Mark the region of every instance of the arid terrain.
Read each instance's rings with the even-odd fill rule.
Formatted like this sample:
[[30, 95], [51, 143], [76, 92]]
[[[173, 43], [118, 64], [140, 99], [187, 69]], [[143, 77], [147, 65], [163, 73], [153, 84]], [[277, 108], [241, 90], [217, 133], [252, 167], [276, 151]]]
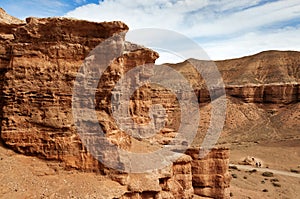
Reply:
[[[230, 163], [236, 165], [244, 164], [243, 160], [254, 158], [255, 160], [247, 163], [252, 165], [242, 169], [230, 169], [231, 173], [238, 178], [232, 178], [231, 185], [231, 194], [233, 198], [299, 198], [300, 182], [300, 108], [299, 97], [300, 58], [300, 53], [291, 51], [282, 52], [278, 51], [267, 51], [251, 56], [235, 59], [215, 62], [222, 75], [226, 87], [227, 103], [226, 120], [221, 137], [218, 142], [219, 145], [230, 147]], [[190, 79], [190, 81], [196, 89], [201, 90], [205, 89], [205, 82], [197, 73], [192, 64], [205, 63], [205, 61], [190, 60], [182, 63], [170, 65]], [[201, 122], [198, 135], [195, 144], [199, 146], [208, 127], [210, 116], [209, 111], [211, 110], [209, 104], [203, 103], [201, 111]], [[257, 169], [255, 163], [257, 161], [261, 162], [263, 168], [273, 169], [280, 172], [274, 174], [273, 178], [265, 178], [260, 171], [251, 173], [250, 170]], [[274, 178], [278, 179], [280, 186], [273, 185], [272, 180]], [[209, 101], [209, 94], [201, 99]], [[293, 175], [283, 175], [279, 173], [282, 171]]]
[[[110, 142], [129, 152], [148, 153], [170, 144], [177, 134], [179, 123], [180, 107], [174, 95], [167, 90], [156, 85], [147, 85], [135, 92], [131, 100], [129, 111], [134, 121], [140, 124], [147, 124], [150, 120], [149, 107], [160, 102], [167, 111], [167, 118], [163, 119], [157, 114], [154, 119], [158, 124], [166, 120], [166, 127], [148, 140], [133, 138], [118, 128], [111, 114], [111, 95], [113, 88], [122, 75], [136, 66], [155, 62], [159, 55], [150, 49], [126, 42], [124, 36], [129, 27], [121, 22], [109, 22], [97, 23], [72, 19], [52, 18], [43, 19], [29, 18], [25, 22], [12, 17], [0, 9], [0, 70], [1, 74], [0, 95], [1, 112], [0, 151], [0, 198], [153, 198], [242, 198], [296, 199], [300, 197], [300, 52], [290, 51], [267, 51], [241, 58], [212, 62], [192, 59], [176, 64], [166, 64], [181, 73], [192, 85], [199, 102], [201, 120], [198, 126], [198, 132], [192, 146], [183, 157], [174, 162], [170, 166], [155, 173], [139, 174], [128, 174], [108, 168], [92, 156], [78, 135], [72, 111], [72, 98], [74, 81], [79, 68], [87, 56], [85, 63], [95, 61], [94, 57], [89, 54], [97, 45], [113, 35], [118, 35], [118, 41], [107, 45], [107, 48], [118, 46], [124, 47], [125, 53], [109, 62], [109, 66], [98, 83], [95, 102], [98, 121]], [[208, 66], [213, 63], [218, 67], [225, 86], [227, 107], [225, 125], [214, 150], [205, 159], [199, 159], [195, 155], [202, 142], [210, 123], [211, 101], [204, 80], [192, 65]], [[113, 156], [118, 159], [118, 154], [107, 154], [97, 151], [98, 155], [109, 160]], [[96, 144], [97, 138], [90, 135], [84, 139]], [[147, 167], [148, 162], [144, 160], [139, 165]], [[84, 104], [90, 104], [89, 99], [80, 101]], [[186, 140], [175, 140], [182, 143]]]

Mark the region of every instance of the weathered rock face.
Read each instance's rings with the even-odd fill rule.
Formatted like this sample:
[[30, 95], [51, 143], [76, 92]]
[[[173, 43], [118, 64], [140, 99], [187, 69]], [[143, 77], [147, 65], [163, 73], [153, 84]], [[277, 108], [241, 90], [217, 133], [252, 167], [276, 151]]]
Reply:
[[[158, 145], [167, 145], [176, 137], [180, 122], [180, 108], [175, 95], [168, 90], [155, 85], [146, 85], [136, 91], [131, 99], [129, 108], [132, 119], [139, 124], [146, 124], [150, 121], [149, 110], [152, 105], [161, 104], [166, 110], [167, 118], [156, 115], [154, 119], [157, 125], [166, 124], [159, 133], [137, 146], [137, 141], [119, 129], [111, 115], [112, 107], [110, 106], [112, 91], [117, 81], [128, 71], [137, 66], [154, 62], [158, 54], [149, 49], [125, 42], [124, 37], [128, 27], [121, 22], [96, 23], [58, 18], [41, 19], [29, 18], [24, 22], [9, 16], [0, 9], [0, 78], [1, 140], [9, 147], [20, 153], [38, 156], [45, 159], [62, 161], [67, 167], [104, 173], [125, 187], [126, 192], [120, 198], [191, 198], [193, 194], [206, 197], [229, 198], [228, 149], [214, 149], [205, 159], [198, 159], [196, 155], [199, 151], [195, 149], [188, 150], [187, 154], [166, 168], [150, 174], [125, 174], [108, 169], [91, 155], [82, 143], [74, 124], [72, 112], [72, 100], [74, 81], [82, 62], [97, 45], [113, 35], [120, 35], [120, 41], [115, 45], [123, 45], [125, 53], [111, 62], [99, 82], [95, 101], [98, 120], [110, 141], [125, 150], [146, 152]], [[281, 52], [271, 51], [243, 58], [216, 62], [224, 81], [228, 98], [227, 118], [224, 131], [233, 141], [236, 135], [242, 135], [243, 139], [256, 140], [264, 135], [267, 140], [283, 131], [287, 137], [294, 132], [299, 132], [299, 101], [300, 57], [298, 52]], [[185, 76], [193, 85], [201, 107], [201, 123], [199, 127], [200, 137], [204, 135], [209, 124], [210, 98], [204, 82], [187, 61], [173, 66]], [[210, 64], [197, 60], [196, 64]], [[192, 63], [196, 60], [188, 60]]]
[[257, 85], [245, 85], [247, 86], [231, 85], [226, 87], [226, 93], [231, 96], [242, 99], [242, 100], [246, 102], [259, 103], [265, 103], [286, 104], [298, 102], [300, 97], [300, 84], [296, 83], [273, 83], [275, 84]]
[[202, 196], [216, 198], [229, 198], [230, 192], [229, 188], [230, 186], [230, 182], [231, 176], [228, 170], [229, 162], [229, 153], [228, 149], [213, 149], [205, 158], [199, 159], [199, 149], [189, 149], [186, 153], [192, 157], [193, 159], [191, 163], [192, 169], [192, 181], [194, 189], [194, 193], [197, 195]]
[[[193, 197], [194, 191], [192, 184], [192, 178], [191, 157], [187, 155], [184, 155], [176, 161], [171, 165], [163, 169], [156, 172], [144, 174], [123, 174], [123, 178], [118, 180], [122, 184], [126, 185], [128, 192], [124, 194], [121, 198], [123, 199], [130, 198], [163, 198], [167, 199], [176, 198], [183, 198], [187, 199]], [[121, 175], [117, 175], [113, 177], [118, 177]]]
[[[230, 85], [226, 85], [225, 89], [226, 91], [226, 95], [232, 97], [237, 98], [247, 103], [264, 103], [285, 104], [294, 103], [299, 101], [300, 95], [300, 84], [295, 82], [289, 83], [278, 83], [262, 84]], [[209, 92], [205, 89], [198, 89], [198, 100], [201, 102], [210, 102], [210, 97]]]
[[[29, 18], [26, 25], [21, 25], [11, 31], [15, 39], [2, 41], [2, 48], [1, 68], [3, 72], [2, 102], [3, 110], [1, 133], [1, 137], [7, 145], [22, 153], [36, 155], [48, 159], [61, 160], [65, 162], [67, 167], [72, 167], [91, 170], [98, 170], [99, 164], [87, 153], [76, 133], [73, 122], [71, 108], [72, 88], [76, 73], [86, 55], [97, 45], [105, 39], [113, 35], [128, 30], [127, 26], [120, 22], [99, 23], [94, 23], [64, 19], [39, 19]], [[124, 139], [124, 143], [128, 144], [131, 141]]]
[[229, 153], [228, 149], [221, 148], [212, 150], [204, 159], [199, 159], [199, 149], [193, 149], [188, 150], [185, 155], [181, 157], [171, 165], [157, 172], [149, 174], [124, 174], [120, 179], [120, 175], [113, 176], [112, 178], [127, 186], [128, 192], [121, 197], [122, 199], [131, 198], [151, 198], [174, 199], [181, 198], [185, 199], [192, 198], [194, 194], [203, 197], [222, 199], [230, 198], [229, 186], [231, 177], [228, 171], [229, 161]]
[[205, 67], [210, 67], [211, 64], [215, 64], [220, 72], [225, 86], [227, 96], [231, 96], [248, 103], [263, 103], [286, 104], [299, 102], [300, 96], [299, 90], [300, 74], [299, 68], [300, 62], [300, 52], [286, 51], [267, 51], [254, 55], [236, 59], [212, 62], [210, 61], [203, 61], [192, 59], [186, 61], [178, 64], [170, 64], [170, 66], [181, 72], [192, 84], [197, 92], [200, 102], [210, 102], [210, 97], [204, 79], [199, 75], [193, 66], [194, 65]]
[[[203, 78], [198, 74], [193, 65], [198, 65], [210, 68], [210, 64], [215, 64], [218, 68], [222, 76], [225, 87], [227, 100], [226, 119], [222, 134], [218, 143], [230, 143], [243, 141], [248, 142], [272, 140], [282, 140], [286, 139], [297, 138], [300, 127], [298, 118], [300, 114], [299, 107], [300, 103], [299, 96], [300, 74], [300, 52], [288, 51], [266, 51], [254, 55], [236, 59], [212, 62], [192, 59], [176, 64], [168, 64], [172, 67], [183, 74], [190, 82], [196, 91], [201, 108], [201, 123], [199, 129], [198, 138], [199, 141], [207, 131], [208, 125], [210, 121], [210, 96]], [[216, 94], [219, 88], [215, 88]]]
[[[0, 86], [1, 124], [1, 139], [7, 147], [23, 154], [38, 156], [44, 159], [62, 161], [66, 168], [74, 168], [82, 170], [99, 172], [110, 176], [114, 180], [126, 187], [128, 191], [120, 198], [191, 198], [194, 193], [194, 172], [199, 173], [194, 165], [194, 161], [189, 155], [185, 155], [166, 168], [151, 174], [126, 174], [108, 169], [88, 152], [77, 133], [72, 112], [72, 99], [74, 80], [83, 61], [96, 46], [111, 36], [119, 35], [119, 44], [123, 46], [125, 53], [119, 57], [112, 60], [100, 80], [96, 94], [96, 110], [99, 122], [104, 130], [108, 139], [120, 148], [127, 150], [133, 150], [132, 138], [120, 130], [111, 116], [110, 98], [112, 89], [121, 76], [136, 66], [154, 62], [158, 57], [157, 53], [149, 49], [125, 42], [124, 38], [128, 27], [121, 22], [112, 22], [96, 23], [69, 19], [55, 18], [42, 19], [28, 18], [26, 22], [17, 21], [10, 19], [0, 23], [0, 62], [1, 82]], [[178, 122], [175, 118], [179, 113], [179, 106], [174, 95], [165, 89], [147, 85], [135, 93], [130, 105], [130, 109], [134, 121], [138, 123], [145, 123], [149, 122], [148, 109], [152, 104], [161, 103], [166, 108], [168, 116], [166, 126], [158, 136], [147, 141], [151, 143], [168, 144], [176, 134]], [[228, 168], [227, 163], [218, 161], [217, 153], [213, 151], [208, 160], [216, 166], [216, 170]], [[217, 186], [216, 194], [221, 197], [222, 192], [224, 197], [229, 194]], [[202, 178], [204, 184], [210, 183], [211, 179]], [[206, 187], [197, 186], [199, 195], [204, 195], [199, 190]], [[210, 195], [213, 195], [213, 191], [209, 190]], [[142, 148], [146, 147], [144, 142]]]

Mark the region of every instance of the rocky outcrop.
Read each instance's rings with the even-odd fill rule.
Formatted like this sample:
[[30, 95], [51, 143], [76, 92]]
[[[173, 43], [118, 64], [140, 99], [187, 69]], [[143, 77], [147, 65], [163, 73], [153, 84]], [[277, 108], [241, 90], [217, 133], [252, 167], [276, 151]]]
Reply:
[[231, 176], [228, 171], [229, 163], [229, 150], [224, 148], [214, 149], [203, 159], [199, 157], [199, 149], [193, 148], [187, 151], [185, 155], [181, 157], [171, 165], [161, 170], [150, 174], [124, 174], [120, 179], [120, 175], [115, 175], [114, 178], [127, 187], [128, 192], [121, 197], [122, 199], [133, 198], [151, 198], [174, 199], [181, 198], [185, 199], [192, 198], [194, 194], [199, 196], [220, 199], [230, 199], [230, 193], [229, 188]]
[[208, 155], [203, 158], [199, 158], [199, 149], [188, 149], [186, 153], [191, 156], [193, 160], [192, 160], [191, 164], [192, 168], [192, 182], [194, 189], [194, 194], [201, 196], [214, 198], [218, 199], [229, 198], [230, 192], [229, 188], [230, 184], [231, 176], [228, 170], [229, 164], [229, 153], [228, 149], [213, 149]]
[[[151, 121], [149, 114], [151, 105], [160, 104], [166, 109], [167, 119], [154, 113], [156, 125], [166, 124], [159, 133], [143, 142], [139, 139], [134, 139], [119, 129], [111, 115], [113, 109], [110, 105], [113, 89], [117, 81], [128, 71], [134, 67], [148, 63], [154, 63], [158, 57], [157, 53], [147, 48], [126, 42], [124, 38], [128, 28], [123, 22], [109, 22], [97, 23], [59, 18], [51, 18], [45, 19], [29, 18], [24, 22], [11, 17], [0, 9], [0, 78], [1, 140], [8, 147], [20, 153], [63, 162], [65, 167], [105, 174], [122, 186], [123, 193], [117, 196], [123, 198], [191, 198], [194, 194], [205, 197], [228, 198], [230, 176], [227, 171], [229, 154], [227, 149], [213, 149], [210, 154], [203, 159], [198, 158], [199, 149], [189, 149], [185, 155], [167, 167], [148, 174], [127, 174], [107, 168], [90, 154], [77, 133], [72, 112], [72, 99], [74, 80], [83, 61], [96, 46], [112, 36], [119, 35], [119, 41], [114, 45], [121, 45], [124, 49], [124, 53], [111, 61], [99, 82], [96, 92], [96, 108], [98, 119], [109, 141], [127, 151], [149, 152], [158, 146], [170, 144], [176, 137], [180, 122], [180, 106], [174, 94], [158, 85], [146, 85], [136, 91], [131, 99], [129, 108], [132, 119], [139, 124], [146, 124]], [[243, 139], [252, 135], [256, 141], [263, 134], [268, 140], [272, 135], [268, 132], [276, 132], [276, 128], [285, 128], [279, 132], [298, 132], [299, 103], [300, 54], [296, 52], [284, 52], [270, 51], [239, 59], [220, 61], [216, 62], [224, 81], [228, 98], [227, 118], [224, 133], [228, 135], [233, 132], [243, 134]], [[209, 124], [210, 96], [200, 75], [192, 68], [191, 63], [204, 65], [212, 63], [196, 60], [190, 60], [172, 66], [186, 77], [192, 83], [202, 111], [200, 130], [201, 135], [205, 135], [206, 128]], [[214, 94], [218, 95], [218, 88], [214, 88]], [[280, 108], [275, 108], [274, 104], [279, 104]], [[272, 128], [266, 125], [273, 122]], [[289, 104], [285, 111], [284, 104]]]
[[[300, 73], [299, 69], [300, 61], [300, 52], [288, 51], [266, 51], [250, 56], [235, 59], [220, 61], [205, 61], [190, 59], [184, 62], [177, 64], [167, 64], [170, 66], [179, 71], [190, 81], [197, 93], [200, 103], [210, 102], [211, 99], [204, 80], [197, 72], [194, 67], [195, 66], [210, 68], [212, 64], [217, 66], [225, 85], [226, 95], [239, 99], [247, 103], [262, 103], [285, 104], [295, 103], [299, 102], [300, 97], [300, 93], [299, 89], [300, 85]], [[217, 87], [213, 88], [213, 92], [219, 92]]]
[[[98, 170], [102, 166], [87, 153], [78, 136], [73, 123], [71, 107], [72, 90], [73, 84], [77, 71], [82, 64], [83, 60], [91, 50], [103, 40], [115, 34], [127, 31], [128, 27], [124, 24], [120, 22], [96, 23], [57, 18], [51, 19], [42, 19], [28, 18], [26, 25], [20, 25], [12, 30], [13, 39], [1, 41], [2, 50], [1, 55], [1, 66], [3, 78], [2, 95], [2, 114], [1, 137], [6, 145], [24, 154], [35, 155], [48, 159], [57, 160], [62, 160], [69, 167], [91, 170]], [[124, 138], [124, 145], [129, 143], [130, 141]]]
[[[287, 104], [299, 102], [300, 96], [300, 84], [295, 82], [289, 83], [280, 83], [260, 84], [230, 85], [226, 85], [225, 90], [227, 95], [241, 100], [247, 103], [264, 103], [283, 104]], [[201, 89], [197, 91], [198, 95], [198, 101], [203, 103], [211, 101], [210, 95], [207, 89]]]
[[[247, 103], [265, 103], [282, 104], [286, 104], [295, 103], [300, 101], [300, 84], [295, 82], [290, 83], [281, 83], [259, 84], [233, 85], [226, 85], [225, 90], [227, 95], [241, 100]], [[198, 101], [202, 103], [206, 103], [211, 101], [210, 95], [207, 89], [201, 89], [197, 91], [198, 97]], [[214, 89], [217, 90], [218, 88]]]
[[[69, 19], [57, 18], [40, 19], [36, 18], [29, 18], [24, 22], [8, 20], [4, 23], [0, 23], [0, 64], [1, 80], [0, 84], [1, 126], [1, 141], [8, 147], [20, 153], [39, 157], [43, 159], [61, 161], [65, 168], [73, 168], [86, 171], [91, 171], [107, 175], [113, 180], [119, 182], [126, 190], [120, 198], [192, 198], [194, 191], [194, 172], [199, 173], [193, 165], [194, 160], [188, 155], [184, 155], [169, 166], [156, 172], [147, 174], [128, 174], [108, 168], [93, 157], [87, 150], [77, 132], [72, 113], [72, 98], [74, 82], [79, 69], [83, 61], [96, 46], [112, 36], [118, 35], [119, 41], [113, 45], [121, 45], [124, 49], [124, 54], [112, 60], [100, 80], [96, 92], [95, 104], [99, 123], [104, 130], [107, 138], [110, 142], [125, 150], [134, 150], [134, 143], [138, 140], [133, 140], [128, 134], [119, 129], [111, 115], [112, 108], [110, 104], [112, 90], [119, 79], [128, 71], [137, 66], [152, 63], [158, 58], [158, 54], [150, 49], [126, 42], [124, 38], [128, 28], [123, 22], [110, 22], [96, 23]], [[145, 123], [149, 122], [148, 107], [156, 103], [162, 103], [168, 112], [167, 125], [158, 136], [143, 143], [138, 150], [143, 149], [154, 144], [167, 144], [175, 137], [178, 126], [178, 121], [174, 119], [178, 114], [179, 106], [174, 95], [165, 89], [147, 85], [135, 93], [130, 106], [133, 120], [138, 123]], [[215, 165], [219, 163], [214, 150], [209, 160]], [[226, 161], [219, 164], [216, 169], [227, 167]], [[216, 191], [218, 197], [223, 193], [226, 197], [227, 193], [218, 189]], [[159, 123], [163, 120], [158, 117], [154, 119]], [[203, 195], [200, 191], [201, 187], [197, 187], [199, 195]], [[210, 196], [214, 192], [210, 190]], [[89, 103], [87, 100], [82, 103]]]
[[181, 157], [171, 165], [166, 167], [161, 170], [157, 170], [156, 172], [144, 174], [123, 174], [122, 178], [117, 178], [121, 175], [115, 175], [111, 178], [118, 180], [122, 184], [127, 187], [127, 192], [120, 199], [133, 198], [157, 198], [168, 199], [183, 198], [187, 199], [193, 197], [194, 191], [192, 184], [192, 178], [191, 157], [187, 155], [184, 155]]
[[[267, 51], [253, 55], [236, 59], [217, 61], [215, 62], [190, 59], [184, 62], [176, 64], [168, 64], [173, 68], [180, 72], [188, 79], [195, 89], [201, 108], [201, 123], [198, 136], [199, 138], [206, 132], [208, 127], [210, 110], [209, 103], [211, 99], [204, 80], [197, 72], [192, 65], [204, 66], [209, 69], [211, 64], [215, 64], [218, 68], [224, 82], [227, 100], [226, 119], [222, 135], [219, 140], [219, 143], [230, 143], [243, 141], [246, 142], [251, 142], [271, 140], [280, 140], [291, 139], [291, 137], [297, 138], [299, 130], [299, 122], [297, 118], [299, 115], [299, 108], [300, 64], [300, 52], [292, 51]], [[218, 94], [218, 87], [212, 88], [213, 94]]]
[[244, 101], [250, 103], [267, 103], [284, 104], [288, 104], [298, 102], [300, 101], [300, 84], [296, 83], [275, 83], [273, 84], [269, 84], [247, 85], [243, 86], [239, 85], [234, 85], [226, 86], [226, 94], [236, 98], [242, 99]]

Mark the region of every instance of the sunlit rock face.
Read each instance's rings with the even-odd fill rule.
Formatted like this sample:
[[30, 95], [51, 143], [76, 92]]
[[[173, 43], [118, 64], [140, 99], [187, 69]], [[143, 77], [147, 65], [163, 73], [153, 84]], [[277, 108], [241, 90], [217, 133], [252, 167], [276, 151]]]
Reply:
[[[110, 105], [112, 93], [115, 85], [122, 76], [135, 67], [147, 64], [152, 65], [158, 57], [157, 53], [144, 47], [126, 42], [124, 37], [129, 28], [122, 22], [106, 22], [100, 23], [60, 18], [49, 18], [45, 19], [29, 18], [24, 21], [11, 17], [1, 10], [0, 15], [0, 45], [1, 97], [0, 101], [1, 109], [1, 139], [6, 146], [22, 154], [39, 157], [43, 159], [61, 161], [65, 168], [96, 172], [110, 176], [112, 180], [118, 182], [127, 189], [120, 198], [192, 198], [194, 194], [211, 197], [224, 198], [228, 197], [229, 178], [228, 173], [228, 149], [215, 149], [204, 159], [197, 159], [198, 150], [192, 148], [184, 155], [165, 168], [146, 174], [129, 174], [113, 170], [107, 167], [90, 154], [78, 133], [72, 112], [72, 106], [73, 88], [81, 66], [93, 60], [91, 52], [110, 37], [118, 35], [118, 41], [110, 45], [122, 46], [123, 54], [111, 60], [99, 81], [98, 85], [95, 91], [95, 107], [98, 121], [106, 136], [109, 141], [123, 150], [132, 151], [141, 150], [147, 152], [169, 144], [176, 137], [179, 124], [180, 107], [175, 95], [168, 90], [156, 85], [146, 85], [135, 92], [131, 100], [129, 109], [133, 121], [139, 124], [148, 124], [153, 118], [157, 126], [166, 125], [153, 137], [148, 139], [144, 142], [133, 138], [119, 128], [111, 114], [114, 108]], [[160, 103], [165, 110], [166, 118], [154, 113], [154, 118], [149, 117], [150, 106]], [[119, 154], [100, 154], [106, 159]], [[88, 141], [96, 142], [92, 135]], [[199, 92], [195, 92], [197, 97], [201, 97]], [[89, 103], [88, 99], [82, 103]]]

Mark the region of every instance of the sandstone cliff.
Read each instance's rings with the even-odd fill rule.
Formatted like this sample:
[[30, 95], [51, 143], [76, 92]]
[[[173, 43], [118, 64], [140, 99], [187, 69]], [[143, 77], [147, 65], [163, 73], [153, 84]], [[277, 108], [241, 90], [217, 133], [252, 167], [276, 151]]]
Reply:
[[76, 168], [97, 169], [98, 163], [87, 153], [82, 145], [72, 122], [71, 102], [72, 92], [72, 82], [74, 81], [76, 73], [86, 55], [100, 42], [115, 33], [119, 33], [128, 30], [127, 26], [120, 22], [112, 22], [100, 24], [66, 19], [42, 19], [28, 18], [26, 25], [21, 25], [11, 31], [13, 39], [2, 41], [2, 53], [1, 64], [3, 85], [2, 88], [2, 118], [1, 136], [5, 143], [20, 152], [27, 154], [32, 154], [49, 159], [63, 160], [67, 166]]
[[258, 54], [237, 59], [211, 62], [212, 61], [203, 61], [192, 59], [186, 61], [178, 64], [167, 64], [179, 71], [186, 77], [187, 77], [195, 89], [199, 91], [198, 95], [200, 102], [206, 102], [210, 101], [209, 93], [207, 91], [205, 82], [201, 75], [199, 75], [193, 66], [210, 67], [211, 64], [215, 64], [218, 68], [222, 76], [226, 89], [226, 95], [241, 99], [246, 102], [287, 104], [297, 102], [299, 101], [299, 90], [300, 74], [299, 67], [300, 61], [299, 57], [300, 53], [292, 51], [266, 51]]
[[[225, 198], [229, 196], [228, 153], [226, 149], [215, 149], [205, 158], [200, 160], [194, 155], [198, 149], [188, 149], [187, 154], [168, 167], [155, 173], [146, 175], [132, 175], [111, 170], [95, 160], [82, 143], [75, 128], [71, 109], [74, 79], [83, 61], [97, 45], [113, 35], [120, 35], [120, 43], [124, 48], [126, 53], [111, 62], [99, 83], [96, 98], [96, 106], [99, 122], [105, 131], [107, 138], [121, 148], [134, 152], [147, 152], [155, 150], [162, 145], [169, 145], [176, 137], [179, 126], [180, 107], [175, 95], [168, 90], [156, 85], [146, 85], [136, 91], [130, 102], [130, 113], [135, 123], [144, 124], [150, 122], [149, 109], [153, 104], [162, 104], [167, 113], [167, 118], [155, 117], [158, 125], [165, 122], [166, 126], [154, 136], [143, 141], [131, 137], [119, 129], [111, 115], [110, 99], [113, 87], [123, 74], [136, 66], [155, 62], [159, 54], [149, 49], [126, 42], [124, 37], [128, 28], [123, 22], [111, 22], [97, 23], [59, 18], [50, 18], [46, 19], [28, 18], [26, 22], [13, 18], [1, 10], [0, 15], [0, 61], [1, 81], [0, 86], [1, 96], [0, 100], [1, 110], [1, 140], [6, 146], [20, 153], [63, 162], [65, 168], [72, 168], [104, 174], [120, 184], [123, 190], [119, 197], [124, 198], [144, 197], [179, 198], [191, 198], [194, 193], [205, 197]], [[227, 115], [224, 129], [219, 143], [268, 140], [288, 140], [297, 137], [299, 132], [300, 53], [289, 51], [269, 51], [237, 59], [215, 62], [224, 80], [227, 97]], [[203, 79], [193, 68], [191, 64], [208, 65], [212, 63], [191, 59], [182, 63], [169, 65], [180, 72], [191, 82], [200, 103], [201, 121], [194, 145], [199, 147], [210, 123], [211, 110], [210, 97]]]
[[[154, 62], [158, 57], [157, 53], [149, 49], [126, 42], [124, 38], [128, 28], [123, 22], [109, 22], [97, 23], [59, 18], [50, 18], [44, 19], [28, 18], [25, 23], [19, 21], [5, 20], [5, 23], [1, 23], [0, 36], [1, 103], [1, 141], [8, 147], [20, 153], [39, 157], [43, 159], [61, 161], [65, 168], [70, 168], [101, 173], [120, 183], [124, 188], [120, 198], [192, 198], [194, 192], [199, 195], [220, 198], [228, 198], [228, 151], [224, 149], [214, 149], [206, 160], [197, 160], [194, 153], [185, 155], [163, 170], [150, 174], [128, 174], [112, 170], [108, 168], [93, 157], [82, 143], [75, 126], [72, 111], [72, 99], [74, 80], [83, 61], [96, 46], [111, 36], [119, 35], [119, 44], [124, 47], [125, 53], [111, 62], [99, 82], [95, 100], [98, 120], [105, 132], [106, 136], [112, 143], [125, 150], [151, 151], [162, 145], [169, 144], [176, 134], [178, 127], [178, 121], [176, 117], [179, 113], [179, 107], [173, 94], [159, 87], [147, 85], [136, 92], [132, 100], [130, 109], [134, 120], [139, 123], [147, 123], [149, 117], [147, 113], [151, 104], [160, 103], [166, 107], [168, 113], [167, 126], [155, 137], [144, 142], [134, 139], [119, 129], [111, 115], [110, 99], [112, 89], [121, 76], [136, 66]], [[213, 166], [211, 173], [205, 174], [208, 168], [204, 168], [200, 172], [197, 164], [207, 167]], [[148, 162], [141, 162], [142, 165]], [[220, 156], [220, 152], [225, 154]]]

